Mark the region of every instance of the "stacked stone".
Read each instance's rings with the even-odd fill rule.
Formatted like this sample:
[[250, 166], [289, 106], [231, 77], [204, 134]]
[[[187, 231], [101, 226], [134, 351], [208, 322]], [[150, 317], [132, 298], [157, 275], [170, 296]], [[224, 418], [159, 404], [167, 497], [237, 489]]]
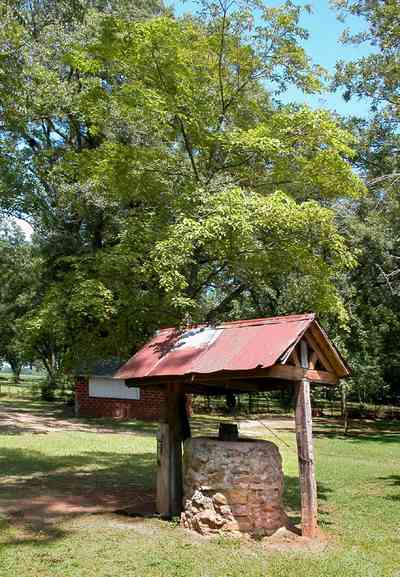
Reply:
[[242, 440], [235, 442], [220, 441], [216, 439], [195, 438], [186, 440], [184, 448], [184, 511], [181, 518], [182, 527], [194, 530], [204, 535], [218, 533], [239, 534], [243, 532], [259, 536], [271, 535], [279, 528], [287, 525], [287, 518], [284, 512], [282, 503], [283, 485], [282, 463], [280, 454], [276, 445], [267, 441]]
[[220, 493], [216, 493], [211, 497], [205, 494], [200, 490], [196, 490], [193, 494], [191, 499], [186, 499], [186, 508], [181, 517], [181, 525], [185, 528], [193, 530], [203, 535], [212, 534], [223, 532], [240, 535], [238, 523], [234, 519], [230, 506], [227, 503], [226, 497]]

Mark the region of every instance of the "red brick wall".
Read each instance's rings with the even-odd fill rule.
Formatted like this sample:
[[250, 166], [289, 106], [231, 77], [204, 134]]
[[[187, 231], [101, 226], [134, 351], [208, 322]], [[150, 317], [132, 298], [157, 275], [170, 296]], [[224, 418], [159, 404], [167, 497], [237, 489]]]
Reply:
[[156, 388], [140, 388], [140, 400], [123, 400], [108, 398], [89, 397], [89, 380], [85, 377], [77, 377], [75, 380], [75, 397], [78, 416], [109, 417], [120, 419], [134, 419], [154, 421], [165, 419], [166, 401], [166, 393], [162, 389]]

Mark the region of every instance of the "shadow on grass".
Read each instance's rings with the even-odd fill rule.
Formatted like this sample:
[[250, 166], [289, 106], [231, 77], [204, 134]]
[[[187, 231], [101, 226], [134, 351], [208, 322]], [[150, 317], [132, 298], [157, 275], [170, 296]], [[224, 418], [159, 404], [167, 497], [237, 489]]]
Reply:
[[49, 402], [38, 399], [6, 398], [0, 397], [0, 407], [8, 411], [15, 412], [23, 412], [35, 414], [41, 414], [57, 416], [68, 416], [73, 414], [73, 407], [68, 406], [65, 402], [57, 401]]
[[346, 435], [342, 432], [329, 431], [323, 432], [319, 431], [314, 433], [314, 438], [330, 438], [339, 439], [353, 443], [359, 443], [372, 442], [384, 444], [391, 443], [396, 443], [400, 444], [400, 430], [398, 433], [392, 432], [388, 432], [354, 431], [348, 432]]
[[391, 476], [383, 477], [378, 477], [379, 481], [383, 481], [391, 487], [394, 487], [399, 489], [398, 493], [396, 494], [390, 495], [386, 495], [383, 497], [387, 500], [395, 501], [400, 503], [400, 475], [389, 475]]
[[107, 513], [130, 507], [147, 514], [154, 511], [155, 501], [154, 493], [156, 462], [154, 453], [125, 454], [98, 451], [84, 452], [77, 455], [55, 456], [46, 456], [37, 451], [21, 449], [1, 448], [0, 453], [0, 510], [7, 519], [15, 536], [7, 543], [34, 543], [39, 545], [63, 537], [66, 532], [62, 527], [61, 521], [86, 514]]
[[159, 428], [159, 422], [135, 420], [120, 420], [109, 418], [81, 417], [79, 418], [71, 418], [71, 423], [81, 423], [93, 428], [95, 432], [106, 432], [125, 433], [129, 432], [155, 436], [155, 435]]
[[355, 419], [350, 421], [347, 433], [344, 433], [344, 428], [342, 419], [338, 418], [318, 418], [313, 420], [314, 437], [319, 438], [338, 438], [342, 440], [354, 442], [362, 442], [367, 441], [385, 443], [400, 442], [400, 423], [397, 421], [378, 421], [362, 419]]
[[[104, 451], [84, 452], [76, 455], [56, 456], [46, 456], [39, 451], [20, 449], [3, 448], [0, 452], [0, 509], [9, 522], [13, 536], [6, 542], [11, 545], [27, 543], [41, 545], [64, 537], [68, 533], [63, 522], [87, 514], [119, 513], [137, 517], [149, 517], [155, 514], [155, 482], [156, 462], [155, 455], [149, 452], [130, 455]], [[299, 478], [286, 475], [285, 480], [284, 505], [294, 523], [300, 523], [300, 499]], [[322, 483], [318, 483], [318, 500], [327, 501], [332, 490]]]
[[[299, 478], [285, 475], [284, 482], [284, 490], [283, 501], [285, 510], [290, 516], [293, 522], [296, 524], [301, 522], [301, 515], [300, 517], [301, 504]], [[325, 483], [317, 482], [317, 492], [319, 501], [329, 501], [329, 495], [333, 493], [333, 491]], [[329, 523], [326, 518], [328, 514], [325, 512], [319, 514], [324, 516], [324, 524], [328, 525]]]

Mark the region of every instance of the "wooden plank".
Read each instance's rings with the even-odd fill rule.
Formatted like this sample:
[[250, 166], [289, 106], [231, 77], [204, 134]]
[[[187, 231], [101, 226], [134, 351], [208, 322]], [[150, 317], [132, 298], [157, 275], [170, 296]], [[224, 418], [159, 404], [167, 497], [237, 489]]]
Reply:
[[305, 374], [305, 378], [314, 383], [319, 383], [327, 385], [337, 385], [339, 380], [337, 376], [333, 373], [325, 371], [313, 369], [308, 369]]
[[169, 478], [169, 463], [170, 459], [169, 452], [169, 427], [167, 423], [160, 423], [157, 438], [157, 481], [156, 504], [156, 510], [160, 515], [161, 517], [166, 518], [170, 516], [170, 501]]
[[314, 351], [313, 351], [310, 357], [309, 365], [310, 369], [315, 369], [315, 367], [318, 361], [318, 354]]
[[308, 332], [313, 336], [315, 340], [318, 344], [321, 350], [325, 355], [336, 374], [340, 377], [346, 377], [351, 373], [345, 365], [338, 352], [330, 341], [323, 328], [314, 321], [310, 328]]
[[295, 415], [296, 429], [296, 437], [298, 452], [301, 502], [302, 535], [308, 537], [312, 538], [316, 536], [318, 528], [317, 517], [317, 491], [315, 475], [314, 455], [312, 435], [312, 418], [310, 398], [310, 382], [306, 379], [304, 379], [297, 384], [296, 409]]
[[317, 342], [311, 334], [312, 333], [308, 332], [305, 334], [305, 338], [310, 346], [317, 355], [320, 361], [326, 370], [330, 372], [334, 372], [334, 371], [331, 364]]
[[330, 373], [326, 371], [311, 369], [307, 369], [300, 367], [296, 367], [288, 365], [276, 365], [265, 372], [265, 376], [271, 378], [279, 378], [287, 380], [296, 381], [306, 378], [310, 381], [325, 384], [337, 385], [338, 378], [334, 373]]
[[291, 358], [292, 358], [295, 366], [300, 367], [300, 362], [298, 354], [296, 348], [293, 349], [290, 359]]
[[173, 383], [168, 385], [167, 411], [169, 442], [169, 473], [170, 517], [180, 515], [182, 508], [182, 428], [180, 407], [181, 403], [180, 397], [184, 395], [181, 384]]
[[[285, 365], [277, 364], [270, 368], [251, 371], [235, 372], [235, 374], [227, 374], [193, 375], [186, 381], [182, 379], [180, 382], [186, 393], [195, 393], [200, 391], [195, 387], [202, 387], [219, 388], [219, 392], [214, 394], [223, 394], [223, 388], [242, 389], [250, 392], [260, 390], [267, 390], [268, 384], [264, 381], [267, 379], [273, 381], [277, 379], [282, 379], [288, 381], [297, 381], [307, 377], [310, 381], [327, 385], [336, 385], [339, 379], [336, 374], [321, 370], [311, 369], [305, 369], [291, 365]], [[145, 381], [139, 386], [155, 386], [153, 381], [149, 382]], [[164, 381], [161, 387], [165, 389], [168, 383]], [[263, 380], [264, 382], [262, 386], [259, 385]]]
[[300, 362], [301, 366], [304, 370], [309, 368], [308, 355], [308, 348], [307, 343], [303, 338], [300, 342]]

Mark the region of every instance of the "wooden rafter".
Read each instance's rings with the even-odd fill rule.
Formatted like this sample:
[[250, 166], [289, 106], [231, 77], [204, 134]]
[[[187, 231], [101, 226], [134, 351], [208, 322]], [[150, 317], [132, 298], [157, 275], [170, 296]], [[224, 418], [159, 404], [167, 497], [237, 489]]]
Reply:
[[315, 369], [318, 361], [319, 359], [318, 355], [316, 351], [312, 351], [309, 362], [309, 365], [310, 369]]
[[350, 370], [347, 368], [335, 347], [331, 345], [328, 337], [322, 327], [318, 323], [314, 322], [307, 331], [307, 335], [311, 335], [322, 353], [328, 361], [331, 366], [333, 371], [341, 377], [345, 377], [350, 375]]
[[315, 369], [305, 369], [301, 367], [297, 367], [288, 365], [275, 365], [266, 371], [265, 377], [268, 377], [293, 381], [298, 381], [305, 378], [313, 382], [331, 385], [336, 385], [338, 382], [338, 377], [333, 373]]
[[292, 352], [289, 358], [293, 361], [294, 366], [298, 367], [302, 366], [300, 364], [299, 356], [296, 347], [295, 347]]
[[[321, 349], [319, 345], [311, 333], [307, 332], [304, 337], [312, 351], [312, 353], [316, 353], [318, 359], [326, 371], [330, 372], [334, 372], [331, 364], [328, 360], [326, 356]], [[314, 367], [316, 364], [316, 359], [315, 361]]]

